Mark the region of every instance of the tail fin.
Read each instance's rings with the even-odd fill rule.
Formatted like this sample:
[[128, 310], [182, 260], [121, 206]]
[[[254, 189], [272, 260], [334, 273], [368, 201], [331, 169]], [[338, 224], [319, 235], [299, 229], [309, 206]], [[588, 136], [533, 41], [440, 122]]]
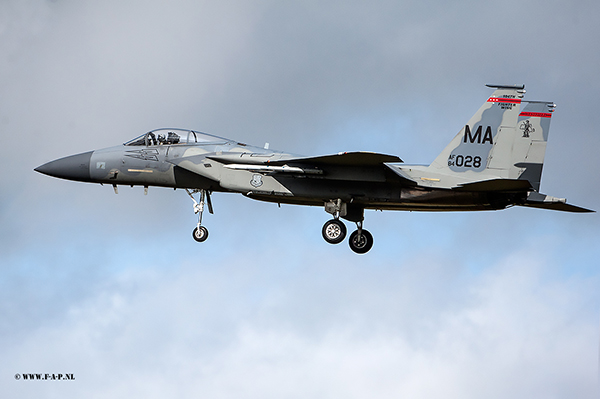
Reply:
[[519, 115], [517, 127], [517, 138], [513, 150], [511, 164], [511, 178], [515, 175], [521, 180], [528, 180], [536, 191], [539, 191], [543, 165], [550, 126], [551, 117], [556, 105], [551, 102], [529, 102], [524, 109]]
[[520, 179], [529, 181], [536, 191], [539, 187], [549, 127], [550, 117], [555, 105], [547, 102], [529, 102], [522, 113], [520, 108], [525, 91], [523, 86], [508, 86], [486, 85], [496, 90], [433, 162], [430, 168], [444, 174], [459, 176], [465, 181], [479, 181], [485, 178]]

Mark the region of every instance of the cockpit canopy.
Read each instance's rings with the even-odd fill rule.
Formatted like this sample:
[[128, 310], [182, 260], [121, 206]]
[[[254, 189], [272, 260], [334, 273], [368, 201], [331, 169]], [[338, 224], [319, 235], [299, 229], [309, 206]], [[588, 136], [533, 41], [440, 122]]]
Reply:
[[123, 144], [126, 146], [145, 146], [168, 145], [185, 144], [189, 145], [200, 144], [216, 144], [228, 142], [230, 140], [216, 136], [191, 130], [179, 129], [156, 129], [135, 138]]

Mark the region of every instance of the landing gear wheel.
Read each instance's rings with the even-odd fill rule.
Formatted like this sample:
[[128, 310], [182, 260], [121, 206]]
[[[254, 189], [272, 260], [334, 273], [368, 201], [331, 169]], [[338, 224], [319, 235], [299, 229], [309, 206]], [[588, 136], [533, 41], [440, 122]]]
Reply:
[[337, 244], [343, 241], [345, 237], [347, 232], [346, 227], [343, 222], [337, 219], [333, 219], [326, 222], [323, 227], [322, 232], [323, 237], [328, 243], [333, 244]]
[[349, 246], [354, 252], [359, 254], [363, 254], [367, 252], [372, 248], [373, 242], [373, 238], [371, 234], [366, 230], [362, 229], [359, 238], [359, 231], [357, 230], [353, 232], [350, 236], [349, 241]]
[[208, 237], [208, 230], [207, 228], [203, 226], [199, 226], [194, 229], [192, 235], [194, 239], [198, 242], [204, 242]]

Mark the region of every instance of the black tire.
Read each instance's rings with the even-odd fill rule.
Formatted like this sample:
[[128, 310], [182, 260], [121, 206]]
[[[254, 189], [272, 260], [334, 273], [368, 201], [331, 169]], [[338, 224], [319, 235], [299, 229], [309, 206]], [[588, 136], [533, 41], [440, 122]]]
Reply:
[[346, 236], [347, 231], [344, 223], [336, 219], [333, 219], [326, 222], [323, 227], [322, 231], [322, 235], [326, 242], [333, 244], [337, 244], [343, 241]]
[[198, 242], [204, 242], [208, 237], [208, 231], [206, 227], [202, 226], [198, 227], [200, 228], [197, 227], [193, 230], [192, 235], [194, 239]]
[[358, 230], [354, 231], [350, 236], [349, 241], [349, 246], [354, 252], [359, 254], [363, 254], [367, 252], [372, 248], [373, 244], [373, 237], [368, 231], [363, 229], [361, 233], [360, 241], [358, 238]]

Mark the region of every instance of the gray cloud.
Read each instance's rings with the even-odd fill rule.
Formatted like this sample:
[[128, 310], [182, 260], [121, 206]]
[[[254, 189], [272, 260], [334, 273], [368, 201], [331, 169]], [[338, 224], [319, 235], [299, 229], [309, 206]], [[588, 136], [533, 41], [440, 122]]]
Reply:
[[[158, 398], [175, 389], [184, 396], [200, 392], [217, 397], [303, 396], [307, 393], [329, 398], [343, 393], [351, 397], [408, 395], [422, 397], [449, 395], [453, 397], [560, 396], [577, 393], [579, 397], [593, 397], [595, 388], [592, 366], [598, 359], [589, 346], [597, 340], [597, 325], [589, 317], [595, 313], [588, 299], [597, 301], [596, 282], [579, 279], [556, 280], [545, 269], [554, 265], [535, 250], [511, 253], [477, 277], [466, 278], [464, 265], [449, 271], [446, 265], [430, 260], [420, 267], [416, 261], [396, 265], [396, 272], [347, 264], [325, 269], [318, 264], [282, 273], [281, 268], [252, 262], [236, 263], [230, 258], [224, 263], [202, 267], [188, 264], [174, 270], [126, 272], [115, 277], [113, 283], [85, 301], [69, 307], [61, 321], [24, 334], [20, 343], [6, 350], [13, 362], [2, 366], [4, 374], [27, 369], [76, 369], [76, 380], [68, 389], [73, 395], [94, 393], [99, 397], [149, 396]], [[21, 393], [49, 389], [21, 381], [10, 386], [10, 392]], [[461, 290], [452, 289], [460, 281]]]

